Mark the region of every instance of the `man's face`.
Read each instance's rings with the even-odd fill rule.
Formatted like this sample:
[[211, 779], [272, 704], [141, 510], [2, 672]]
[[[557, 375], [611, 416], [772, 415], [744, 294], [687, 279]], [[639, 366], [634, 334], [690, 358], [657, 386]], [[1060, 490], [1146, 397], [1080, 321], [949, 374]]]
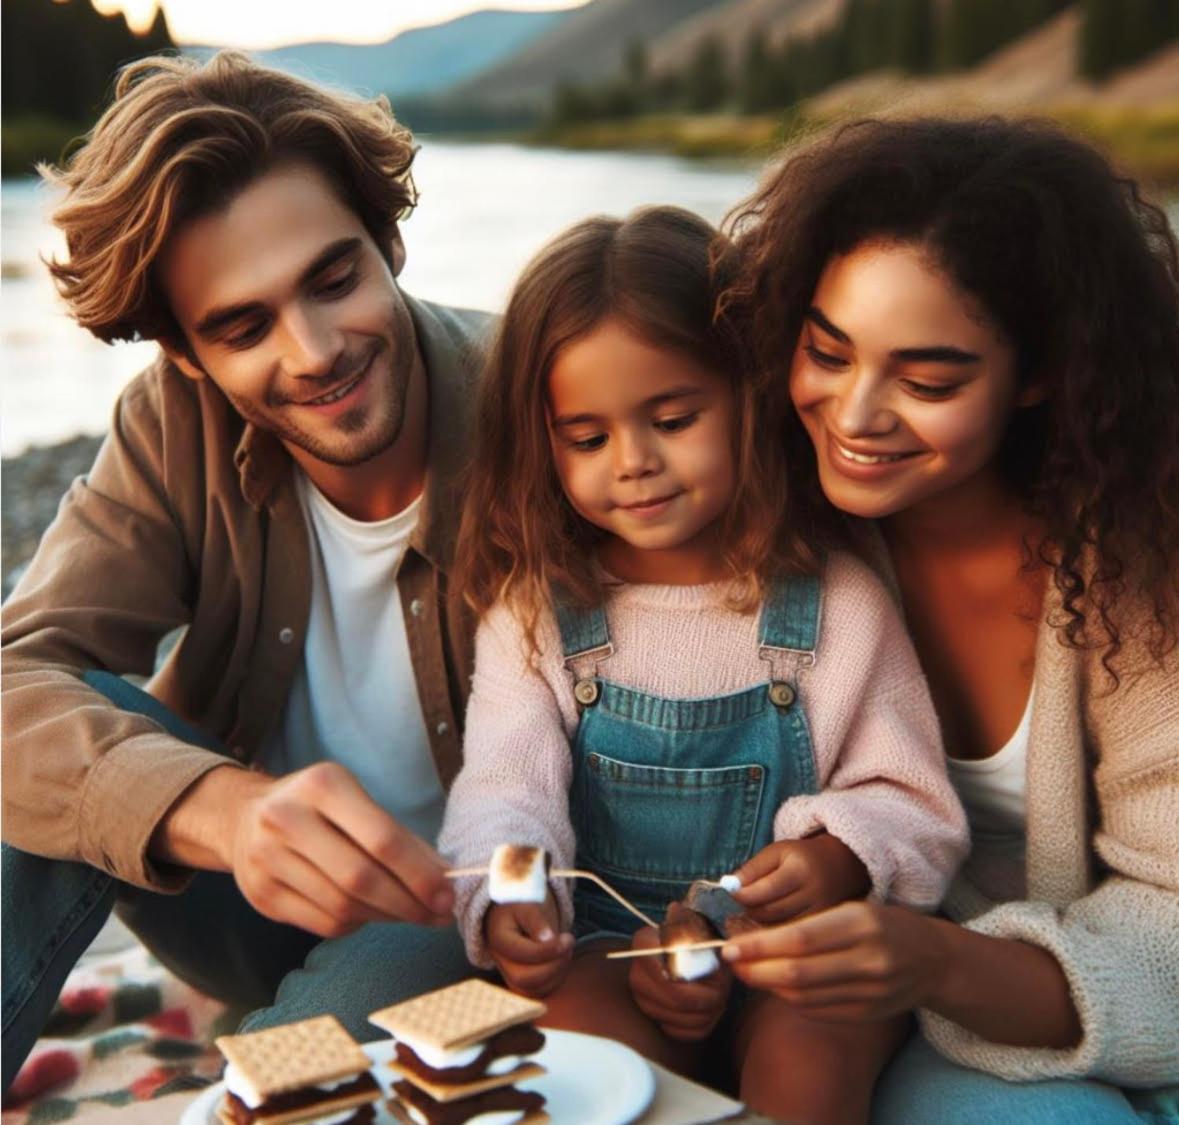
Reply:
[[256, 179], [222, 209], [184, 224], [170, 237], [159, 259], [159, 276], [176, 319], [199, 366], [173, 356], [188, 375], [210, 377], [245, 419], [276, 435], [311, 475], [316, 461], [338, 466], [361, 464], [391, 446], [402, 432], [408, 383], [417, 356], [413, 326], [390, 267], [362, 223], [319, 172], [304, 163], [277, 167]]

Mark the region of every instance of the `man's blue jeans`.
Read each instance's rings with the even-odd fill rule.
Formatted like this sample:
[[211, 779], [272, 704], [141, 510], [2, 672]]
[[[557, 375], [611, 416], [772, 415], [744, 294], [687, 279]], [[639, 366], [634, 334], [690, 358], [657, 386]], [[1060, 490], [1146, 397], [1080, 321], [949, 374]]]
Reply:
[[[113, 909], [163, 964], [185, 981], [241, 1010], [256, 1009], [243, 1021], [242, 1030], [255, 1030], [327, 1012], [335, 1013], [359, 1040], [372, 1039], [382, 1034], [365, 1019], [375, 1009], [472, 975], [456, 930], [372, 923], [346, 938], [324, 941], [305, 931], [265, 919], [244, 898], [229, 874], [200, 872], [181, 895], [156, 894], [132, 887], [89, 865], [41, 858], [4, 845], [2, 859], [3, 1087], [6, 1091], [46, 1022], [69, 972], [99, 931]], [[87, 673], [86, 682], [125, 710], [146, 714], [175, 736], [219, 753], [221, 747], [139, 689], [108, 672]]]

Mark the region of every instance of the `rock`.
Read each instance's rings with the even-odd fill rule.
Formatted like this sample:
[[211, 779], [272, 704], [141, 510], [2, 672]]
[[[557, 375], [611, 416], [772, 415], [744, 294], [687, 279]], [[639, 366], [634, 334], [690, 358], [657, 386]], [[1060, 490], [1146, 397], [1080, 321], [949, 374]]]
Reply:
[[102, 439], [96, 436], [79, 436], [62, 443], [32, 448], [17, 457], [5, 458], [0, 464], [0, 545], [2, 549], [2, 591], [5, 598], [33, 556], [42, 535], [56, 514], [61, 499], [74, 479], [88, 471], [94, 460]]

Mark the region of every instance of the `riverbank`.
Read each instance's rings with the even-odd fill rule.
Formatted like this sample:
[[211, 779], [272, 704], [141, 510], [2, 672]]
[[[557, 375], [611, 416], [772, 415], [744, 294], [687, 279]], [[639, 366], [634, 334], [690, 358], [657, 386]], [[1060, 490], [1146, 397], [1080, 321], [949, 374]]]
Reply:
[[[664, 152], [679, 156], [701, 158], [764, 158], [792, 141], [802, 139], [827, 126], [862, 115], [884, 114], [889, 111], [870, 104], [849, 104], [841, 109], [795, 110], [773, 115], [744, 116], [728, 114], [693, 115], [664, 114], [539, 129], [521, 139], [524, 143], [580, 150], [606, 150]], [[1116, 165], [1133, 177], [1170, 191], [1179, 190], [1179, 103], [1172, 105], [1138, 108], [1071, 105], [1035, 109], [1034, 116], [1051, 118], [1104, 151]], [[959, 112], [978, 112], [984, 108], [965, 104], [957, 107]], [[954, 107], [944, 106], [940, 112], [954, 112]], [[912, 111], [905, 105], [900, 112]]]
[[43, 533], [54, 517], [61, 499], [74, 478], [87, 472], [92, 464], [102, 439], [95, 436], [79, 436], [61, 443], [33, 448], [18, 456], [3, 459], [0, 465], [0, 583], [5, 598], [32, 557]]

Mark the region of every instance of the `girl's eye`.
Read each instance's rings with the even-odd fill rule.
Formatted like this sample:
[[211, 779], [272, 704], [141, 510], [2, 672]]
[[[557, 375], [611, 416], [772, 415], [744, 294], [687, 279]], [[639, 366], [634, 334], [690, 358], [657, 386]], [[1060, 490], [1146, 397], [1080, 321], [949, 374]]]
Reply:
[[345, 295], [355, 287], [360, 276], [356, 269], [350, 269], [347, 273], [322, 282], [317, 288], [317, 293], [329, 299]]
[[662, 419], [658, 419], [654, 421], [655, 428], [663, 432], [672, 433], [684, 430], [691, 426], [699, 417], [699, 411]]
[[902, 380], [902, 384], [912, 395], [929, 400], [944, 400], [952, 396], [959, 388], [960, 384], [953, 384], [945, 385], [924, 383], [910, 379]]
[[822, 351], [812, 344], [804, 345], [804, 350], [811, 360], [821, 367], [831, 370], [840, 370], [847, 366], [847, 361], [835, 355]]
[[603, 447], [606, 441], [606, 436], [603, 434], [597, 434], [582, 439], [570, 440], [568, 444], [574, 450], [580, 452], [593, 452]]

